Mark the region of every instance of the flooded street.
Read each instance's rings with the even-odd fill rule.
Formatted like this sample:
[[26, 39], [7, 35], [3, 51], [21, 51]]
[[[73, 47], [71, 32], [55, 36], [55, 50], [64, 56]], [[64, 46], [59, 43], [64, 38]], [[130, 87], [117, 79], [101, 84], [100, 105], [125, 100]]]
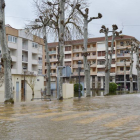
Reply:
[[43, 101], [37, 100], [39, 101], [16, 103], [13, 105], [6, 105], [0, 104], [0, 140], [139, 140], [140, 138], [140, 94], [135, 94], [131, 95], [128, 95], [100, 97], [83, 98], [78, 101], [78, 98], [61, 101], [54, 100], [54, 101]]

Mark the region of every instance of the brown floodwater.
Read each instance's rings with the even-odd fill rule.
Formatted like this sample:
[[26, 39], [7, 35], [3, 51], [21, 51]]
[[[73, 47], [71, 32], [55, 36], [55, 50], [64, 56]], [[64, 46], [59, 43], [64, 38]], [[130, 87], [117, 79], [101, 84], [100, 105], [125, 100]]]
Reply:
[[0, 103], [0, 140], [139, 140], [140, 138], [140, 94], [135, 94], [131, 95], [111, 96], [103, 97], [105, 96], [83, 98], [79, 99], [77, 98], [60, 101], [55, 100], [51, 101], [45, 101], [37, 100], [30, 102], [20, 102], [13, 105], [5, 105], [2, 103]]

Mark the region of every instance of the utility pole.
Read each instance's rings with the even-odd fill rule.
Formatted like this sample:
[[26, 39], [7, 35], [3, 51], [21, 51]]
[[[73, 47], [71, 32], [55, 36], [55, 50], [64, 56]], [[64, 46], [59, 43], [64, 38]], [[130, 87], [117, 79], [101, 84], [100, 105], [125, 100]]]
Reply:
[[5, 23], [5, 0], [0, 0], [0, 39], [2, 50], [2, 58], [4, 69], [4, 78], [5, 88], [4, 93], [5, 91], [4, 95], [5, 93], [5, 103], [14, 103], [13, 96], [12, 82], [11, 67], [12, 59], [10, 55], [10, 51], [7, 44], [6, 38]]
[[84, 36], [83, 51], [83, 55], [84, 69], [86, 85], [86, 96], [90, 96], [90, 79], [89, 81], [90, 77], [90, 65], [87, 60], [88, 53], [87, 52], [88, 36], [88, 24], [94, 19], [98, 19], [102, 18], [102, 14], [98, 13], [98, 17], [93, 17], [89, 18], [89, 10], [90, 9], [86, 8], [84, 13], [80, 8], [81, 5], [79, 4], [78, 3], [76, 7], [80, 14], [83, 16], [84, 20]]

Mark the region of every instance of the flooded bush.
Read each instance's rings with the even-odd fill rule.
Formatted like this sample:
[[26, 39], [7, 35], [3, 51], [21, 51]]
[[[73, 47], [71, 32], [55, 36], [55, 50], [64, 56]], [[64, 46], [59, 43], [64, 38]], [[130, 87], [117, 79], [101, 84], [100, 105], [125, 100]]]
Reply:
[[117, 88], [117, 84], [112, 82], [113, 83], [109, 83], [109, 92], [112, 93], [116, 92]]
[[[74, 97], [78, 97], [79, 95], [79, 84], [74, 84]], [[83, 88], [81, 84], [80, 85], [80, 90], [82, 91]], [[82, 96], [82, 92], [81, 95], [79, 96]]]

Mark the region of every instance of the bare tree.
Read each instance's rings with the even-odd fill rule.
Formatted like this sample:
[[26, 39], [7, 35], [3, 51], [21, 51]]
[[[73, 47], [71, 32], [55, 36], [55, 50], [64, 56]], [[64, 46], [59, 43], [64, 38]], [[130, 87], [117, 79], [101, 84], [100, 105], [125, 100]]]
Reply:
[[[110, 76], [110, 72], [112, 60], [112, 56], [114, 49], [114, 43], [115, 37], [122, 33], [122, 31], [118, 32], [116, 30], [118, 29], [117, 25], [112, 25], [113, 30], [111, 31], [109, 31], [109, 28], [107, 28], [103, 25], [101, 28], [100, 33], [104, 33], [105, 35], [105, 45], [106, 49], [105, 56], [105, 93], [104, 93], [105, 95], [109, 93], [109, 88]], [[113, 32], [112, 33], [112, 34], [111, 49], [109, 53], [108, 46], [108, 36], [109, 32]]]
[[137, 73], [137, 88], [139, 93], [140, 91], [140, 69], [139, 56], [139, 42], [137, 46], [136, 44], [136, 48], [135, 52], [136, 50], [137, 61], [136, 65]]
[[5, 23], [5, 2], [4, 0], [0, 0], [0, 39], [2, 50], [2, 57], [4, 68], [4, 74], [5, 90], [5, 103], [14, 103], [13, 97], [12, 82], [11, 68], [11, 64], [12, 60], [10, 55], [10, 51], [7, 44], [6, 38]]
[[31, 30], [29, 31], [31, 32], [35, 32], [41, 34], [43, 36], [45, 47], [46, 57], [47, 73], [46, 78], [47, 76], [46, 81], [47, 95], [51, 95], [51, 76], [50, 78], [51, 68], [49, 54], [48, 46], [47, 35], [49, 31], [48, 27], [51, 26], [51, 22], [52, 14], [50, 14], [51, 12], [49, 8], [47, 7], [44, 11], [44, 7], [40, 6], [38, 2], [39, 1], [34, 1], [38, 12], [39, 18], [35, 19], [35, 21], [31, 22], [28, 26], [27, 24], [27, 29]]
[[86, 82], [86, 96], [90, 96], [90, 79], [89, 81], [90, 77], [90, 65], [87, 60], [87, 55], [88, 55], [87, 51], [88, 37], [88, 26], [89, 22], [90, 22], [94, 19], [98, 19], [102, 18], [102, 14], [98, 13], [98, 17], [93, 17], [89, 18], [89, 10], [90, 9], [86, 8], [84, 13], [80, 8], [81, 6], [82, 5], [78, 4], [76, 6], [77, 9], [84, 19], [84, 37], [83, 50], [83, 54], [84, 70]]
[[[55, 0], [57, 1], [54, 3], [48, 2], [47, 4], [51, 6], [53, 10], [52, 15], [53, 13], [52, 25], [55, 32], [58, 36], [59, 43], [58, 44], [58, 57], [57, 55], [58, 61], [58, 65], [61, 67], [58, 69], [59, 83], [58, 89], [59, 93], [58, 95], [58, 99], [62, 99], [62, 88], [63, 80], [61, 76], [62, 76], [62, 68], [64, 65], [64, 50], [65, 42], [66, 40], [71, 38], [72, 37], [71, 32], [72, 28], [71, 30], [72, 25], [76, 30], [74, 31], [78, 31], [79, 34], [82, 34], [82, 30], [80, 26], [78, 25], [80, 22], [81, 21], [76, 11], [76, 5], [79, 1], [78, 0], [76, 4], [71, 3], [71, 1], [69, 0], [58, 0], [60, 1]], [[70, 8], [69, 12], [67, 12], [67, 9]], [[67, 16], [67, 17], [64, 16], [68, 15]], [[79, 18], [79, 22], [78, 20]]]
[[4, 71], [1, 67], [0, 72], [0, 86], [1, 88], [4, 82]]
[[25, 74], [27, 84], [28, 84], [32, 91], [32, 98], [34, 98], [34, 90], [36, 82], [37, 76], [32, 74], [27, 74], [26, 76]]

